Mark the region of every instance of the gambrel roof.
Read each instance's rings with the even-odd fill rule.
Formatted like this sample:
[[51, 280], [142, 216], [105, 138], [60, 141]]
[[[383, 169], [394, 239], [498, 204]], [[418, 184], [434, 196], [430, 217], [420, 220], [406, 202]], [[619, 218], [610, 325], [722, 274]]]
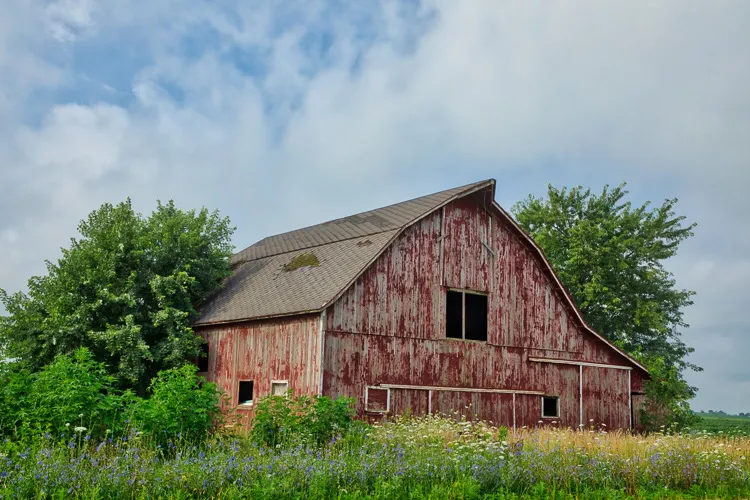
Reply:
[[494, 199], [496, 182], [493, 178], [343, 218], [265, 238], [232, 256], [230, 261], [233, 271], [221, 290], [200, 307], [200, 315], [193, 325], [202, 326], [319, 312], [323, 311], [347, 290], [350, 286], [406, 228], [451, 202], [477, 192], [489, 190], [493, 201], [491, 208], [514, 228], [518, 234], [540, 258], [547, 273], [560, 290], [568, 305], [585, 330], [622, 355], [636, 366], [647, 372], [646, 368], [594, 330], [584, 319], [570, 294], [562, 283], [541, 249], [533, 240]]
[[[448, 190], [381, 208], [266, 238], [235, 254], [230, 260], [234, 273], [227, 279], [219, 293], [202, 305], [196, 325], [224, 323], [253, 319], [321, 311], [353, 282], [402, 230], [429, 214], [454, 200], [480, 190], [494, 188], [494, 180], [487, 180]], [[291, 271], [286, 271], [297, 262], [304, 262], [305, 258], [317, 260], [317, 265], [302, 266]]]

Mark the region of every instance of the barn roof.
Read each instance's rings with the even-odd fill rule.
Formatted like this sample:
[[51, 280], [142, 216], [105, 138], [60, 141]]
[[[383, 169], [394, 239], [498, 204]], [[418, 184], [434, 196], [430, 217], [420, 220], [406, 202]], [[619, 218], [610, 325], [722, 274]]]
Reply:
[[404, 228], [451, 201], [479, 190], [494, 188], [495, 180], [488, 180], [459, 187], [373, 210], [266, 238], [235, 254], [230, 261], [234, 271], [219, 292], [202, 305], [196, 325], [214, 324], [319, 311], [323, 309], [355, 280]]

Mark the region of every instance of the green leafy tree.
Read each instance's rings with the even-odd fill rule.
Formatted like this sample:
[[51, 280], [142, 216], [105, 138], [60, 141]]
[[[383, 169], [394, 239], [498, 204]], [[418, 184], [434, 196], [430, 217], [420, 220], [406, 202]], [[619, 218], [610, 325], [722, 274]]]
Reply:
[[511, 209], [517, 221], [541, 247], [580, 308], [586, 320], [592, 327], [651, 368], [656, 378], [663, 376], [659, 385], [652, 383], [651, 402], [670, 409], [670, 413], [678, 416], [691, 413], [684, 402], [694, 396], [695, 390], [684, 381], [681, 374], [686, 368], [701, 370], [686, 360], [686, 356], [694, 350], [680, 340], [680, 329], [688, 326], [683, 319], [683, 310], [691, 304], [694, 292], [677, 288], [672, 274], [664, 266], [665, 261], [676, 254], [680, 243], [693, 235], [694, 224], [686, 224], [684, 216], [675, 215], [676, 199], [665, 200], [660, 207], [652, 207], [649, 202], [635, 208], [626, 198], [628, 192], [623, 184], [613, 189], [606, 185], [599, 195], [581, 187], [557, 189], [549, 185], [546, 199], [529, 196]]
[[135, 213], [129, 199], [117, 205], [105, 204], [79, 224], [80, 238], [71, 240], [70, 248], [62, 250], [62, 257], [55, 263], [47, 262], [47, 275], [29, 279], [27, 293], [8, 294], [0, 289], [0, 296], [8, 315], [0, 318], [0, 343], [8, 356], [18, 359], [34, 372], [47, 365], [59, 354], [71, 354], [81, 347], [87, 347], [97, 361], [106, 363], [123, 386], [134, 387], [143, 394], [157, 371], [181, 366], [190, 357], [200, 355], [201, 338], [192, 331], [189, 323], [196, 315], [196, 306], [219, 287], [221, 280], [229, 274], [228, 258], [232, 250], [230, 239], [234, 230], [227, 219], [205, 209], [185, 211], [176, 208], [172, 202], [159, 204], [149, 218]]

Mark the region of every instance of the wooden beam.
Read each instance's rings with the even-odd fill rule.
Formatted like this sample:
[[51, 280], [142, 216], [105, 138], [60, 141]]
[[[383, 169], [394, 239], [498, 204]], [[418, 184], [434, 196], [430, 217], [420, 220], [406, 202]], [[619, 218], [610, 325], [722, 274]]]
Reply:
[[628, 370], [632, 370], [632, 367], [617, 365], [604, 364], [587, 362], [572, 360], [559, 359], [551, 358], [543, 358], [529, 357], [528, 360], [532, 362], [536, 362], [558, 364], [562, 364], [578, 366], [585, 366], [601, 368], [617, 369]]

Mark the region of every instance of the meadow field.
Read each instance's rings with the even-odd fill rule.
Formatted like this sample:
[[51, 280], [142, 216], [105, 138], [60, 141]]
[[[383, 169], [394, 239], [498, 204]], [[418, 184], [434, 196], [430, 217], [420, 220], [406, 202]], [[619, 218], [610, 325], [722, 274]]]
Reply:
[[714, 433], [745, 434], [750, 436], [750, 418], [728, 415], [722, 415], [703, 413], [696, 414], [701, 420], [692, 427], [696, 430], [704, 430]]
[[116, 439], [90, 439], [83, 427], [72, 428], [66, 436], [46, 435], [30, 445], [8, 439], [0, 444], [0, 498], [338, 498], [343, 499], [366, 498], [559, 498], [607, 499], [614, 498], [750, 498], [750, 469], [745, 458], [750, 456], [750, 440], [743, 436], [696, 432], [680, 435], [660, 433], [644, 436], [624, 434], [592, 426], [582, 430], [559, 430], [553, 426], [509, 432], [485, 422], [472, 423], [465, 420], [433, 416], [400, 419], [374, 426], [358, 423], [345, 435], [322, 445], [298, 443], [265, 447], [253, 443], [248, 437], [229, 430], [196, 447], [179, 441], [157, 446], [135, 431]]

